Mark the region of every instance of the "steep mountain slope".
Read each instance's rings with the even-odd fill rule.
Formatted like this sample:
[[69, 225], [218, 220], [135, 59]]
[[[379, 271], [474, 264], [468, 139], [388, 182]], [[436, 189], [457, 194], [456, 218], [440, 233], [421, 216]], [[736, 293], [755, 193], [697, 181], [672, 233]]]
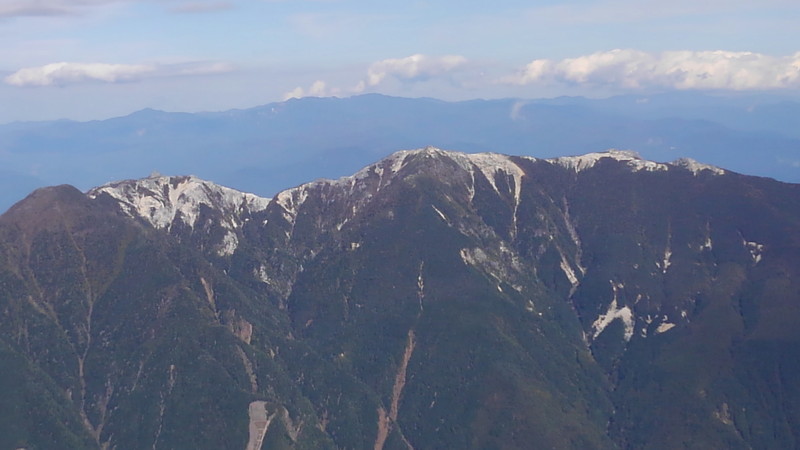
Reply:
[[[11, 399], [4, 411], [22, 411], [3, 424], [3, 448], [141, 448], [244, 448], [248, 439], [248, 403], [266, 398], [292, 398], [294, 387], [280, 368], [274, 369], [269, 355], [249, 345], [254, 334], [263, 340], [289, 333], [269, 301], [241, 287], [204, 261], [198, 252], [130, 219], [109, 199], [93, 201], [72, 187], [40, 189], [0, 218], [2, 241], [2, 321], [3, 363], [15, 368], [30, 384], [22, 399]], [[307, 447], [323, 445], [310, 426]], [[302, 401], [292, 401], [296, 412], [308, 407]], [[244, 317], [259, 316], [257, 325], [250, 324]], [[271, 413], [285, 411], [271, 402]], [[15, 392], [13, 384], [2, 387]]]
[[[0, 419], [4, 446], [80, 448], [260, 448], [316, 448], [547, 447], [570, 448], [792, 448], [800, 443], [800, 346], [800, 186], [740, 175], [685, 159], [668, 164], [642, 160], [633, 152], [615, 151], [548, 160], [486, 153], [466, 154], [429, 148], [395, 153], [347, 178], [313, 181], [264, 200], [191, 177], [153, 177], [108, 184], [83, 194], [69, 187], [41, 189], [0, 217], [0, 362], [14, 368], [0, 379], [5, 411], [22, 411]], [[49, 405], [47, 415], [31, 404]], [[28, 379], [22, 391], [10, 387]]]

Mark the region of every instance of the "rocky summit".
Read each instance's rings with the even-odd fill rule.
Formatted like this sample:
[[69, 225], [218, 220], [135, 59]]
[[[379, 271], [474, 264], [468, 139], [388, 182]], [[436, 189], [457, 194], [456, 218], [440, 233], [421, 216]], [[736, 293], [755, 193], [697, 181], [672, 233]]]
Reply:
[[0, 217], [0, 448], [56, 449], [467, 448], [796, 448], [800, 437], [800, 185], [743, 175], [685, 159], [670, 163], [647, 162], [633, 152], [616, 150], [571, 157], [540, 159], [489, 153], [469, 154], [426, 148], [398, 152], [346, 178], [310, 182], [265, 199], [193, 177], [154, 176], [104, 185], [83, 193], [69, 186], [38, 189]]

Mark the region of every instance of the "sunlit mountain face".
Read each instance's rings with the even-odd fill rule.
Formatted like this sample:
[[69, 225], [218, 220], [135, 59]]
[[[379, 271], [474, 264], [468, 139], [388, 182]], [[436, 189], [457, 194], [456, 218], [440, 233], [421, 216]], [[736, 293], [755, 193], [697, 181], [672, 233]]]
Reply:
[[110, 183], [83, 192], [68, 185], [36, 190], [0, 217], [0, 448], [671, 448], [794, 448], [800, 433], [800, 271], [800, 186], [752, 176], [687, 159], [662, 164], [619, 150], [547, 159], [491, 153], [462, 153], [430, 147], [397, 152], [346, 177], [303, 184], [267, 198], [234, 190], [194, 176], [160, 176]]

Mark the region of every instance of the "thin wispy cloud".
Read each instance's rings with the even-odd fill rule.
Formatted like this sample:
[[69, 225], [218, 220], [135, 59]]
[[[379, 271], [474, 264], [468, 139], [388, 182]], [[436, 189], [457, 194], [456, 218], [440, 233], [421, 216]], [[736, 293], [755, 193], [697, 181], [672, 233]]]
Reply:
[[0, 5], [0, 18], [48, 16], [56, 16], [68, 14], [69, 10], [57, 7], [33, 5], [26, 5], [22, 4], [18, 5], [4, 5]]
[[79, 14], [88, 7], [119, 3], [125, 0], [16, 0], [3, 0], [0, 4], [0, 18], [25, 17], [50, 16], [62, 16]]
[[763, 11], [767, 8], [797, 8], [797, 2], [793, 0], [764, 0], [757, 2], [750, 0], [707, 0], [700, 2], [693, 0], [673, 0], [666, 2], [659, 0], [596, 0], [569, 4], [559, 4], [535, 7], [528, 10], [528, 14], [540, 20], [553, 21], [561, 23], [629, 23], [652, 19], [661, 19], [709, 15], [732, 14], [750, 11]]
[[[319, 0], [293, 1], [283, 0], [297, 8], [303, 8], [303, 12], [296, 12], [286, 16], [286, 23], [290, 26], [292, 31], [300, 36], [316, 39], [322, 39], [341, 40], [343, 36], [358, 35], [366, 25], [389, 20], [390, 15], [369, 13], [361, 11], [355, 11], [344, 8], [335, 1]], [[303, 5], [307, 3], [316, 3], [323, 4], [328, 3], [336, 6], [323, 8], [326, 11], [316, 11], [319, 6], [311, 5]]]
[[234, 8], [234, 3], [227, 1], [222, 1], [218, 2], [188, 2], [177, 5], [169, 9], [170, 12], [186, 14], [215, 12], [220, 11], [230, 10]]
[[777, 57], [751, 52], [709, 51], [670, 51], [651, 53], [628, 49], [616, 49], [563, 60], [538, 59], [529, 63], [519, 73], [501, 80], [507, 83], [520, 85], [537, 84], [559, 84], [582, 85], [636, 90], [646, 88], [758, 90], [767, 89], [800, 88], [800, 52], [787, 57]]
[[185, 76], [208, 75], [222, 74], [235, 71], [236, 67], [232, 64], [227, 62], [191, 62], [187, 63], [164, 65], [159, 66], [158, 74], [164, 76]]
[[32, 87], [63, 86], [93, 82], [110, 83], [131, 82], [140, 80], [146, 77], [165, 76], [185, 76], [208, 75], [230, 72], [234, 70], [233, 66], [227, 63], [215, 62], [188, 63], [164, 65], [148, 64], [119, 64], [97, 63], [56, 62], [35, 67], [23, 68], [5, 77], [4, 82], [9, 85], [20, 87]]
[[[29, 17], [68, 16], [84, 14], [89, 9], [115, 4], [152, 3], [160, 3], [154, 0], [19, 0], [0, 0], [0, 18]], [[200, 13], [213, 12], [233, 9], [235, 5], [232, 1], [171, 1], [168, 10], [175, 13]]]

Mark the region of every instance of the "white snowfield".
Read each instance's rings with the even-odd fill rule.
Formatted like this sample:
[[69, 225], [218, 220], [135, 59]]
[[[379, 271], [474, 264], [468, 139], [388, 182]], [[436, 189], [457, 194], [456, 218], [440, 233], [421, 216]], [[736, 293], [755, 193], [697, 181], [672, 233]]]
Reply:
[[131, 217], [140, 217], [159, 229], [170, 231], [176, 219], [193, 229], [197, 224], [202, 206], [221, 211], [223, 219], [220, 225], [227, 230], [219, 245], [217, 252], [221, 256], [228, 256], [234, 253], [238, 245], [236, 230], [241, 227], [244, 213], [252, 213], [266, 209], [270, 199], [224, 187], [192, 176], [151, 176], [145, 179], [114, 182], [91, 190], [86, 194], [91, 198], [95, 198], [104, 193], [109, 195], [118, 201], [122, 210]]
[[632, 338], [634, 331], [635, 323], [634, 314], [629, 306], [618, 307], [618, 295], [619, 289], [624, 289], [624, 284], [616, 283], [612, 280], [609, 280], [613, 294], [613, 298], [607, 310], [604, 314], [600, 314], [596, 320], [592, 324], [593, 333], [592, 338], [596, 339], [605, 329], [609, 325], [614, 321], [618, 319], [622, 321], [624, 326], [624, 334], [623, 338], [627, 343]]
[[239, 218], [244, 211], [255, 212], [265, 209], [270, 200], [249, 193], [245, 193], [191, 176], [152, 176], [144, 179], [111, 183], [93, 189], [88, 192], [89, 198], [95, 198], [102, 193], [107, 193], [119, 201], [123, 210], [132, 217], [138, 216], [146, 220], [155, 227], [161, 229], [165, 228], [169, 229], [177, 218], [190, 227], [195, 227], [202, 204], [219, 210], [225, 214], [227, 224], [231, 229], [240, 227]]

